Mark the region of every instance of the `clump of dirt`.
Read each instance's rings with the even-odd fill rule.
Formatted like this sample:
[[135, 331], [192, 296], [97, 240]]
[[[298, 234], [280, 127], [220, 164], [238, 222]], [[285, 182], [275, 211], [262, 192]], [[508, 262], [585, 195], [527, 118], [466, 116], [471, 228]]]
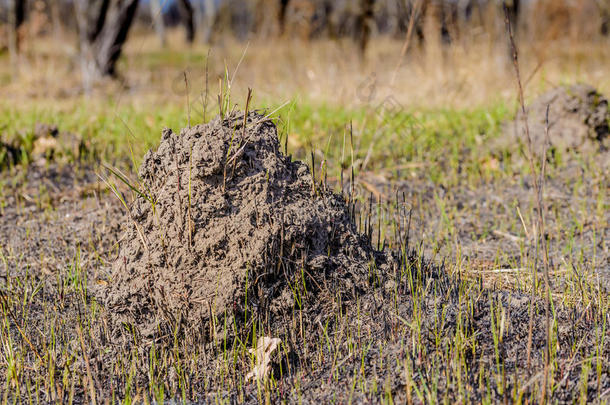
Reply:
[[211, 318], [227, 315], [238, 323], [256, 319], [270, 319], [299, 305], [308, 297], [319, 301], [340, 294], [346, 302], [375, 283], [385, 282], [378, 276], [389, 271], [386, 257], [372, 248], [369, 239], [357, 232], [344, 198], [314, 180], [308, 166], [281, 153], [275, 124], [258, 113], [249, 113], [244, 121], [244, 113], [234, 113], [228, 117], [182, 130], [179, 135], [165, 128], [158, 150], [146, 153], [138, 174], [142, 184], [141, 193], [130, 209], [130, 229], [120, 246], [119, 255], [112, 269], [112, 281], [102, 295], [112, 321], [134, 325], [144, 339], [166, 334], [175, 327], [192, 331], [207, 327]]
[[10, 140], [4, 141], [0, 138], [0, 170], [14, 166], [24, 162], [29, 163], [33, 162], [44, 165], [47, 162], [51, 162], [72, 163], [81, 159], [89, 154], [93, 151], [91, 147], [82, 137], [66, 131], [60, 131], [56, 125], [43, 123], [35, 123], [34, 129], [20, 131], [14, 136]]
[[41, 123], [36, 123], [32, 136], [32, 147], [30, 152], [30, 156], [34, 161], [55, 160], [65, 160], [70, 161], [79, 160], [86, 155], [92, 152], [91, 147], [81, 136], [65, 131], [60, 131], [56, 125]]
[[[608, 100], [593, 87], [585, 84], [577, 84], [575, 85], [558, 87], [543, 94], [527, 107], [527, 115], [531, 140], [534, 151], [538, 153], [542, 151], [545, 140], [546, 110], [549, 105], [549, 137], [551, 147], [563, 150], [572, 150], [593, 151], [601, 149], [607, 149], [610, 145], [609, 129], [610, 115]], [[505, 125], [505, 140], [523, 142], [525, 127], [525, 117], [520, 111], [515, 120]]]

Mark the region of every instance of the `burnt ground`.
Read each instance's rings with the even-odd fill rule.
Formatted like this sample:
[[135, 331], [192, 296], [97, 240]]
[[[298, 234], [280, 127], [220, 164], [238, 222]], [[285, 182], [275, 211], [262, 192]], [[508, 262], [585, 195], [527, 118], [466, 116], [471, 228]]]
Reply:
[[[525, 272], [521, 264], [525, 258], [535, 254], [533, 240], [536, 205], [532, 179], [528, 174], [497, 178], [483, 175], [477, 185], [465, 179], [459, 186], [438, 186], [422, 176], [413, 177], [406, 173], [369, 173], [360, 175], [359, 192], [387, 201], [394, 201], [397, 195], [405, 199], [407, 209], [413, 209], [411, 228], [414, 239], [425, 243], [427, 256], [458, 257], [472, 270], [497, 273], [498, 277], [491, 277], [495, 282], [507, 279], [508, 284], [514, 284], [517, 274]], [[610, 214], [607, 201], [610, 170], [610, 152], [603, 151], [589, 155], [576, 154], [558, 166], [547, 167], [547, 174], [544, 184], [545, 222], [549, 240], [549, 256], [559, 279], [587, 277], [590, 281], [610, 289]]]
[[[247, 323], [251, 332], [225, 325], [227, 318], [210, 317], [208, 335], [182, 337], [177, 329], [167, 331], [152, 344], [136, 334], [119, 342], [109, 339], [112, 322], [100, 305], [99, 292], [109, 287], [108, 270], [120, 255], [120, 243], [131, 225], [125, 209], [94, 172], [103, 172], [98, 166], [42, 163], [3, 171], [0, 243], [4, 270], [2, 274], [3, 343], [3, 367], [9, 377], [2, 391], [5, 398], [87, 402], [93, 397], [141, 400], [175, 397], [205, 402], [296, 402], [425, 402], [446, 400], [539, 401], [544, 368], [545, 318], [540, 289], [530, 308], [530, 291], [526, 267], [534, 252], [528, 235], [534, 204], [527, 176], [500, 180], [484, 179], [475, 187], [438, 187], [417, 176], [407, 181], [394, 174], [361, 175], [356, 198], [361, 200], [355, 215], [358, 232], [367, 234], [372, 246], [377, 244], [376, 217], [367, 214], [371, 187], [391, 206], [398, 189], [412, 208], [410, 228], [392, 228], [390, 219], [382, 221], [389, 249], [399, 250], [399, 265], [383, 283], [372, 281], [369, 289], [353, 297], [345, 291], [315, 291], [313, 277], [304, 279], [303, 306], [296, 305], [281, 318]], [[552, 398], [558, 402], [607, 400], [610, 393], [607, 284], [609, 268], [608, 242], [610, 234], [607, 204], [608, 174], [606, 154], [599, 153], [587, 164], [577, 157], [549, 171], [546, 195], [553, 275], [553, 301], [551, 362]], [[253, 364], [246, 350], [260, 333], [282, 338], [283, 343], [272, 364], [272, 379], [261, 385], [243, 379]], [[526, 363], [530, 317], [533, 321], [531, 359]], [[131, 201], [128, 187], [118, 187], [127, 201]], [[525, 226], [514, 212], [519, 206]]]
[[22, 276], [25, 270], [33, 277], [43, 276], [42, 280], [63, 277], [66, 266], [74, 266], [76, 271], [86, 268], [93, 281], [97, 278], [97, 270], [106, 265], [119, 234], [121, 212], [116, 200], [109, 198], [106, 186], [100, 182], [91, 166], [48, 164], [41, 165], [35, 164], [26, 167], [17, 167], [3, 173], [0, 243], [5, 264], [4, 278], [7, 283], [10, 278]]

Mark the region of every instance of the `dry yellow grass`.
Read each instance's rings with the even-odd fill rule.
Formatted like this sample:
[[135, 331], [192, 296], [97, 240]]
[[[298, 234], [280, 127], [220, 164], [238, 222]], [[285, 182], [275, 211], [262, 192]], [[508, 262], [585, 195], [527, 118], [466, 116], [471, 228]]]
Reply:
[[[500, 101], [515, 100], [515, 83], [507, 44], [501, 36], [493, 39], [491, 34], [473, 32], [464, 39], [449, 46], [429, 43], [424, 48], [413, 43], [398, 69], [402, 41], [379, 37], [372, 41], [365, 62], [360, 61], [355, 44], [349, 40], [290, 41], [286, 40], [253, 41], [248, 44], [227, 39], [209, 49], [209, 91], [213, 98], [218, 91], [218, 78], [223, 75], [226, 65], [231, 76], [244, 55], [231, 90], [235, 97], [246, 94], [248, 86], [253, 88], [258, 99], [281, 101], [295, 98], [337, 104], [348, 107], [382, 102], [389, 96], [402, 106], [410, 108], [470, 108]], [[184, 103], [184, 86], [183, 71], [187, 71], [192, 96], [198, 96], [205, 87], [205, 61], [208, 50], [205, 46], [188, 47], [183, 43], [182, 31], [170, 32], [168, 48], [162, 49], [153, 35], [136, 31], [128, 42], [120, 69], [128, 86], [127, 90], [115, 83], [107, 83], [94, 90], [92, 98], [146, 105], [150, 103]], [[31, 102], [59, 105], [79, 99], [82, 93], [76, 43], [72, 37], [58, 42], [55, 38], [43, 38], [30, 46], [27, 54], [23, 55], [17, 68], [5, 62], [0, 68], [0, 88], [5, 97], [19, 104]], [[520, 41], [522, 70], [526, 80], [526, 97], [532, 97], [549, 88], [563, 83], [588, 82], [604, 93], [610, 93], [608, 40], [582, 42], [568, 39], [549, 41]]]

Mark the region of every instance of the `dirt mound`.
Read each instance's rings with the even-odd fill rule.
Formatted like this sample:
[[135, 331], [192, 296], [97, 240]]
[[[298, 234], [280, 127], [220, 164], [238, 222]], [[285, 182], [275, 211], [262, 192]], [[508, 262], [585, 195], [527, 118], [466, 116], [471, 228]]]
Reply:
[[[558, 87], [542, 95], [533, 102], [527, 109], [529, 128], [534, 149], [538, 154], [544, 149], [546, 110], [549, 105], [549, 136], [551, 146], [560, 149], [596, 150], [610, 146], [609, 128], [610, 112], [607, 99], [589, 85], [579, 84], [575, 85]], [[519, 112], [515, 120], [505, 125], [505, 139], [512, 142], [523, 142], [523, 136], [525, 127], [523, 114]]]
[[166, 334], [174, 328], [197, 330], [208, 327], [210, 318], [227, 315], [237, 322], [269, 318], [302, 304], [304, 297], [320, 300], [322, 296], [341, 294], [347, 301], [378, 281], [375, 270], [384, 257], [373, 250], [368, 239], [357, 233], [344, 199], [313, 180], [308, 166], [281, 153], [276, 128], [270, 120], [256, 113], [249, 113], [244, 130], [242, 113], [184, 130], [179, 135], [164, 129], [159, 149], [147, 153], [139, 170], [143, 190], [130, 209], [131, 227], [121, 245], [118, 258], [113, 266], [112, 282], [103, 294], [106, 307], [114, 320], [134, 325], [143, 337]]

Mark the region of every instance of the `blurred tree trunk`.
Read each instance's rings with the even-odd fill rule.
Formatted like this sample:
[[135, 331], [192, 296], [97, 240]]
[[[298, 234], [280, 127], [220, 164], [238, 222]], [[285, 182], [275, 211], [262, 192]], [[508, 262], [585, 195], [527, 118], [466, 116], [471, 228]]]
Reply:
[[280, 6], [278, 14], [278, 19], [279, 31], [281, 37], [285, 32], [286, 12], [289, 4], [289, 0], [280, 0]]
[[211, 42], [212, 32], [215, 22], [217, 13], [217, 9], [214, 0], [204, 0], [202, 6], [203, 4], [203, 9], [199, 21], [201, 36], [202, 42], [208, 44]]
[[22, 26], [25, 21], [26, 11], [25, 13], [26, 7], [26, 0], [13, 0], [15, 3], [15, 24], [14, 28], [17, 35], [17, 52], [19, 52], [22, 39], [23, 39], [23, 31]]
[[372, 26], [374, 22], [374, 6], [375, 0], [361, 0], [360, 9], [360, 14], [358, 19], [359, 39], [359, 47], [360, 53], [362, 58], [364, 58], [372, 30]]
[[328, 34], [329, 38], [333, 39], [337, 39], [338, 36], [334, 12], [335, 12], [335, 3], [331, 0], [323, 0], [323, 6], [325, 22], [325, 27]]
[[598, 0], [597, 3], [601, 16], [601, 20], [600, 33], [604, 36], [608, 36], [610, 32], [610, 0]]
[[188, 43], [193, 43], [195, 35], [194, 16], [193, 8], [189, 0], [178, 0], [177, 4], [181, 19], [185, 25], [186, 33], [186, 39]]
[[83, 72], [84, 80], [88, 82], [104, 76], [116, 76], [116, 63], [121, 55], [122, 47], [126, 40], [136, 12], [138, 0], [75, 0], [80, 37], [81, 54], [83, 59]]
[[25, 20], [25, 0], [9, 0], [8, 19], [9, 25], [8, 29], [9, 39], [9, 52], [12, 60], [14, 61], [19, 52], [22, 38], [22, 26]]
[[162, 10], [161, 5], [159, 0], [150, 0], [150, 9], [154, 27], [156, 33], [159, 39], [161, 46], [164, 47], [166, 46], [166, 40], [165, 29]]
[[53, 27], [53, 33], [56, 40], [59, 40], [62, 34], [62, 27], [60, 13], [59, 0], [49, 1], [50, 12], [51, 10], [51, 16]]
[[104, 26], [110, 5], [110, 0], [77, 0], [76, 2], [81, 8], [79, 13], [83, 23], [82, 29], [88, 42], [93, 43], [100, 34]]

